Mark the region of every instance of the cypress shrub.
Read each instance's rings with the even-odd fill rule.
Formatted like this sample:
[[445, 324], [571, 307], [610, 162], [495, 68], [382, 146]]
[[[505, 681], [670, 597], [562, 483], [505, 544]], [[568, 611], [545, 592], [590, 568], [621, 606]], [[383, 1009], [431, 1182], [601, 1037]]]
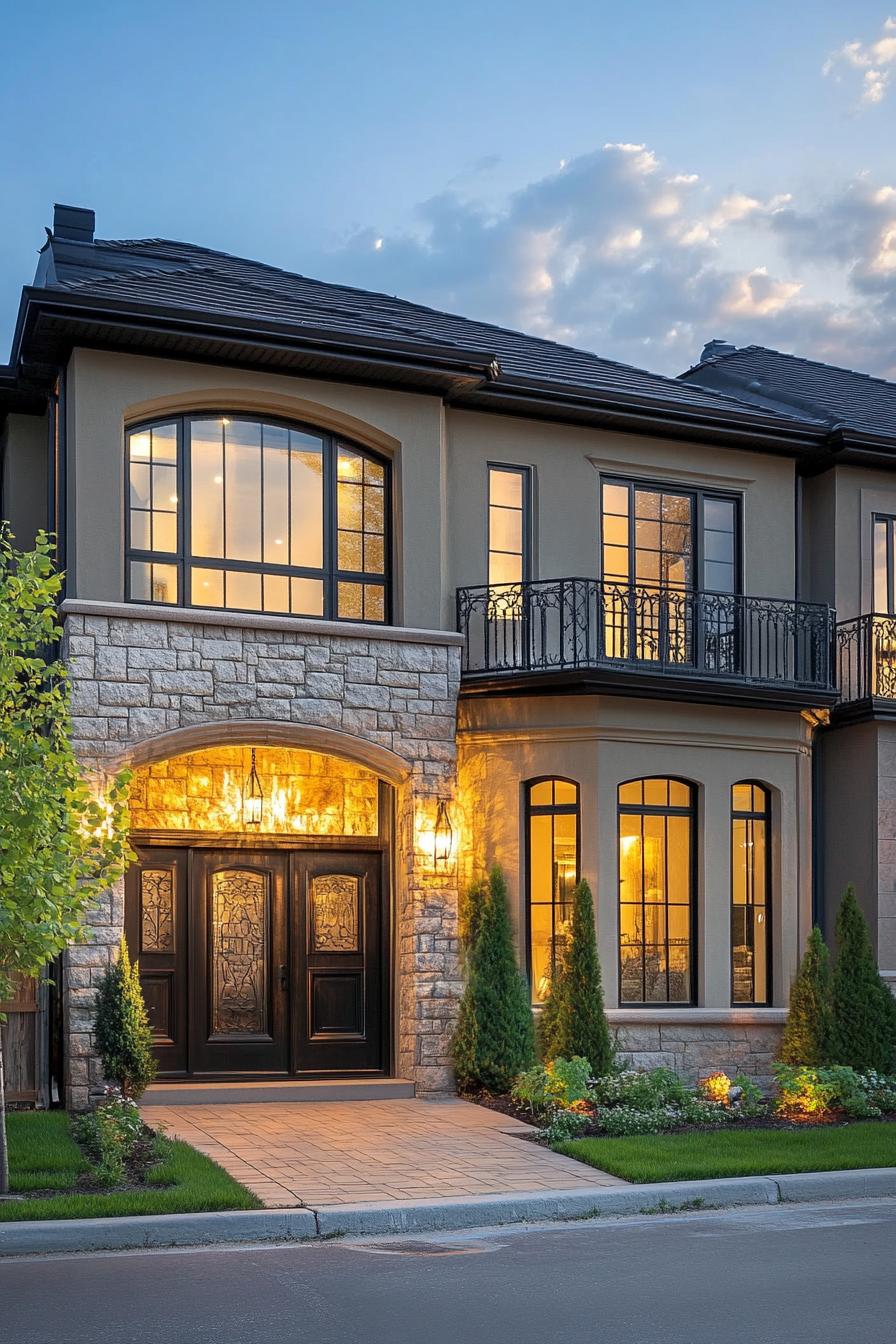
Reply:
[[467, 949], [466, 968], [467, 977], [452, 1048], [455, 1071], [462, 1090], [482, 1089], [499, 1094], [507, 1092], [516, 1076], [535, 1062], [533, 1023], [526, 981], [518, 969], [512, 938], [505, 881], [499, 868], [493, 868], [485, 890], [472, 889], [467, 907], [478, 912], [465, 922], [474, 939]]
[[866, 921], [857, 901], [854, 888], [851, 884], [846, 889], [837, 918], [838, 954], [832, 978], [832, 1011], [831, 1062], [850, 1066], [859, 1072], [874, 1070], [884, 1073], [896, 1071], [896, 1001], [877, 970]]
[[614, 1057], [614, 1049], [604, 1009], [601, 972], [597, 949], [592, 893], [588, 884], [584, 879], [574, 889], [569, 943], [554, 973], [550, 992], [541, 1017], [539, 1036], [543, 1055], [546, 1060], [579, 1056], [588, 1060], [593, 1074], [600, 1076], [610, 1071]]
[[97, 991], [94, 1028], [97, 1048], [103, 1063], [104, 1076], [119, 1086], [124, 1096], [137, 1100], [156, 1075], [156, 1063], [152, 1055], [152, 1037], [139, 980], [138, 964], [130, 961], [126, 940], [122, 936], [118, 960], [105, 971]]
[[778, 1059], [785, 1064], [800, 1066], [822, 1066], [830, 1062], [831, 1032], [831, 987], [829, 957], [820, 929], [816, 926], [812, 929], [808, 938], [804, 955], [790, 991], [788, 1018], [781, 1038]]

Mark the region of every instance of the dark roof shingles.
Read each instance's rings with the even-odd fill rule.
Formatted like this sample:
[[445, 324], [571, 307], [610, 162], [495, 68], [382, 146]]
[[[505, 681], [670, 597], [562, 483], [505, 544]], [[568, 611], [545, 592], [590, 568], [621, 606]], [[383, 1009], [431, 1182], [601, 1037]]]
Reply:
[[98, 241], [92, 248], [93, 278], [81, 260], [60, 256], [56, 263], [56, 287], [70, 291], [167, 305], [213, 316], [258, 317], [296, 327], [309, 326], [349, 335], [362, 335], [455, 348], [461, 353], [494, 353], [505, 376], [649, 399], [700, 411], [757, 411], [735, 397], [639, 369], [545, 339], [439, 311], [389, 295], [321, 281], [194, 245], [158, 239]]
[[849, 428], [877, 435], [896, 437], [896, 384], [870, 375], [755, 345], [718, 355], [688, 371], [683, 377], [699, 380], [700, 370], [712, 367], [748, 382], [754, 394], [761, 397], [765, 391], [772, 400], [776, 394], [796, 397], [802, 402], [817, 408], [820, 416], [827, 416]]

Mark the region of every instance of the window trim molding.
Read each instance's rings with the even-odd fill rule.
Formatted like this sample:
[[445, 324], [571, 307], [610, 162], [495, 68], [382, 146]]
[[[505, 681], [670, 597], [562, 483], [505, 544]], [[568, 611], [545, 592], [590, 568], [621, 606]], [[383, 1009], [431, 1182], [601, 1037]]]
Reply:
[[[769, 1008], [773, 1006], [774, 983], [773, 966], [774, 945], [773, 930], [773, 894], [772, 831], [773, 821], [772, 790], [760, 780], [749, 778], [734, 781], [729, 788], [729, 839], [730, 859], [729, 892], [729, 994], [731, 1009]], [[755, 996], [751, 1000], [734, 1001], [734, 940], [733, 935], [734, 905], [734, 865], [733, 824], [736, 819], [762, 819], [766, 826], [765, 849], [765, 883], [766, 899], [765, 903], [766, 943], [766, 999], [760, 1002], [755, 999], [756, 976], [754, 971], [752, 978]], [[734, 787], [749, 786], [761, 789], [765, 798], [765, 808], [763, 813], [734, 809]]]
[[[524, 862], [524, 875], [523, 892], [525, 909], [523, 926], [524, 934], [524, 969], [529, 986], [530, 1004], [533, 1008], [539, 1006], [535, 1001], [533, 993], [532, 954], [532, 904], [531, 821], [534, 815], [574, 815], [576, 819], [576, 886], [582, 879], [581, 854], [582, 833], [581, 818], [581, 784], [570, 777], [547, 773], [532, 777], [522, 781], [523, 796], [524, 838], [523, 850]], [[570, 785], [575, 789], [575, 802], [567, 804], [533, 805], [531, 801], [532, 791], [537, 784], [558, 782]], [[552, 898], [552, 910], [555, 904]]]
[[717, 591], [704, 589], [704, 503], [706, 499], [721, 499], [732, 502], [735, 507], [734, 556], [734, 588], [732, 596], [742, 596], [744, 592], [745, 560], [744, 549], [744, 518], [746, 498], [745, 491], [734, 488], [680, 483], [676, 478], [660, 479], [600, 470], [598, 474], [598, 546], [597, 565], [601, 581], [605, 578], [603, 564], [604, 542], [604, 522], [603, 489], [605, 484], [625, 486], [629, 489], [629, 530], [628, 545], [630, 566], [634, 552], [634, 512], [632, 506], [632, 492], [636, 489], [655, 490], [661, 493], [689, 495], [693, 502], [693, 575], [695, 580], [684, 592]]
[[[339, 431], [277, 413], [199, 406], [169, 414], [161, 413], [125, 422], [123, 438], [124, 473], [123, 588], [125, 604], [158, 607], [165, 611], [179, 609], [330, 622], [346, 625], [391, 626], [395, 618], [395, 576], [397, 572], [394, 520], [396, 512], [394, 458]], [[320, 438], [323, 446], [322, 519], [323, 565], [320, 571], [301, 566], [193, 556], [188, 544], [192, 512], [191, 455], [186, 427], [191, 420], [226, 419], [293, 430]], [[134, 548], [131, 543], [130, 467], [130, 435], [157, 425], [175, 423], [177, 444], [178, 546], [177, 555]], [[384, 470], [383, 576], [364, 571], [346, 571], [338, 569], [337, 480], [337, 452], [339, 444], [377, 463]], [[227, 606], [209, 607], [191, 603], [187, 589], [188, 572], [194, 567], [219, 570], [320, 580], [323, 590], [323, 610], [320, 616]], [[179, 597], [175, 603], [153, 602], [131, 596], [131, 561], [176, 565]], [[379, 581], [383, 590], [384, 619], [380, 622], [366, 617], [340, 617], [337, 613], [337, 594], [339, 582], [372, 583]], [[262, 498], [262, 551], [263, 555], [263, 502]]]
[[[699, 912], [698, 891], [699, 790], [695, 782], [684, 777], [670, 774], [634, 776], [618, 782], [616, 793], [616, 819], [615, 834], [616, 856], [616, 903], [617, 925], [616, 951], [617, 973], [617, 1005], [620, 1010], [648, 1013], [673, 1009], [687, 1012], [699, 1006], [698, 948], [698, 916]], [[622, 996], [621, 882], [620, 818], [624, 815], [686, 816], [690, 819], [689, 856], [690, 921], [689, 926], [689, 1002], [669, 1001], [625, 1001]], [[647, 782], [652, 780], [666, 780], [684, 785], [689, 791], [690, 801], [687, 807], [640, 804], [624, 804], [620, 802], [620, 791], [626, 784]], [[668, 898], [664, 903], [664, 909], [668, 910]], [[666, 942], [668, 948], [668, 922]]]

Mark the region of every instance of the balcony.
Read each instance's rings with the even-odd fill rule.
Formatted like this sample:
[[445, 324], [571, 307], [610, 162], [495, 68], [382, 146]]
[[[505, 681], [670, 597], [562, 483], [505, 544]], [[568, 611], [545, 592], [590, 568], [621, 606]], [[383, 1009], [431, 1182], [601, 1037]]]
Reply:
[[841, 696], [840, 714], [845, 717], [871, 709], [878, 713], [896, 712], [896, 615], [866, 614], [838, 624], [836, 630], [836, 667]]
[[457, 590], [458, 628], [463, 635], [462, 674], [464, 692], [601, 691], [733, 703], [816, 706], [830, 705], [838, 698], [833, 675], [833, 612], [827, 605], [633, 585], [579, 578], [572, 578]]

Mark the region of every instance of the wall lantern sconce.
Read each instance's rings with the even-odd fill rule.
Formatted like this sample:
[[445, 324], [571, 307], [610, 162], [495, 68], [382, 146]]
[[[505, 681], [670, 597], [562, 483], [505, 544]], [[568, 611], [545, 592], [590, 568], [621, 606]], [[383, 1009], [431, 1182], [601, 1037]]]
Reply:
[[250, 771], [245, 782], [243, 792], [243, 821], [246, 826], [259, 827], [262, 819], [264, 800], [264, 795], [256, 767], [256, 751], [253, 747], [251, 754], [251, 762]]
[[441, 799], [438, 804], [434, 833], [433, 856], [434, 865], [436, 869], [445, 868], [449, 862], [452, 854], [454, 832], [449, 817], [446, 803]]

